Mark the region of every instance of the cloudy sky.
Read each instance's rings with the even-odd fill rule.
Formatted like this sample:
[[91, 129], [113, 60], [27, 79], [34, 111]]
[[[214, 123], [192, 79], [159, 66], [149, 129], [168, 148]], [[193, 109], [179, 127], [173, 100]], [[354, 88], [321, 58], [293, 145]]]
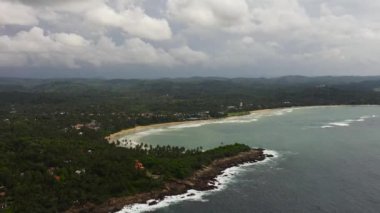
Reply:
[[0, 0], [0, 76], [41, 77], [111, 77], [109, 78], [208, 76], [247, 77], [290, 75], [294, 74], [307, 75], [380, 75], [380, 1], [376, 0], [64, 0]]

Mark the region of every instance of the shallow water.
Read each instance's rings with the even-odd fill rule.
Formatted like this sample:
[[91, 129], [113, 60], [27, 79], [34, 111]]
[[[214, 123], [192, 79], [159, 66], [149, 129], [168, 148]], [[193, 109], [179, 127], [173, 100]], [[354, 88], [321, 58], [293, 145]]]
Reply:
[[175, 199], [167, 206], [153, 210], [159, 212], [356, 212], [380, 212], [380, 107], [374, 106], [362, 106], [358, 107], [342, 106], [340, 107], [320, 107], [277, 110], [265, 115], [252, 115], [215, 122], [204, 123], [190, 127], [185, 125], [157, 130], [134, 137], [138, 141], [152, 144], [185, 146], [190, 148], [200, 146], [210, 148], [224, 144], [237, 142], [247, 144], [253, 147], [260, 147], [275, 150], [280, 156], [266, 163], [256, 165], [248, 165], [233, 172], [234, 176], [225, 182], [221, 190], [197, 195], [194, 199]]

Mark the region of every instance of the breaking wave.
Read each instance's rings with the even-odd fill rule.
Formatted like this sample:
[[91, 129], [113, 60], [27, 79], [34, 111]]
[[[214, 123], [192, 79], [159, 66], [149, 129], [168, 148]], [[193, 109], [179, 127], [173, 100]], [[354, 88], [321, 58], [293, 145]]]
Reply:
[[[275, 151], [271, 150], [264, 150], [264, 154], [273, 155], [275, 157], [269, 158], [268, 157], [263, 161], [252, 163], [247, 163], [232, 167], [225, 170], [218, 176], [216, 177], [214, 182], [209, 184], [216, 187], [215, 189], [207, 191], [188, 190], [185, 194], [171, 196], [167, 196], [162, 200], [150, 200], [143, 204], [134, 204], [126, 206], [121, 210], [117, 213], [134, 213], [149, 212], [153, 211], [170, 206], [171, 205], [185, 201], [191, 201], [206, 202], [208, 201], [206, 197], [211, 194], [225, 189], [235, 176], [245, 171], [250, 167], [254, 165], [265, 164], [269, 162], [274, 160], [279, 157], [279, 153]], [[156, 202], [154, 201], [158, 202], [153, 205], [149, 205], [149, 203]]]
[[351, 125], [352, 123], [359, 122], [363, 122], [367, 120], [368, 119], [372, 118], [376, 118], [378, 116], [376, 115], [364, 115], [357, 119], [348, 119], [343, 121], [335, 122], [331, 122], [325, 125], [322, 125], [321, 127], [322, 129], [338, 127], [347, 127]]
[[179, 131], [186, 128], [194, 128], [203, 126], [207, 125], [218, 124], [232, 124], [251, 123], [259, 121], [262, 117], [279, 116], [289, 113], [293, 112], [295, 110], [301, 108], [288, 108], [284, 109], [280, 109], [270, 110], [267, 112], [252, 112], [251, 114], [242, 116], [230, 117], [222, 119], [200, 121], [181, 124], [176, 125], [172, 126], [155, 128], [149, 129], [122, 137], [121, 140], [130, 141], [129, 144], [137, 145], [142, 138], [150, 135], [159, 134], [163, 132], [170, 131]]

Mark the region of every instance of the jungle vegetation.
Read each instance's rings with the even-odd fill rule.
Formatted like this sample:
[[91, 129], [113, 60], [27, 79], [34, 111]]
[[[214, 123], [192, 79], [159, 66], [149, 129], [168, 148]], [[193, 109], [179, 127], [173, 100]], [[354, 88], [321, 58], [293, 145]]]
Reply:
[[[291, 76], [282, 78], [264, 79], [189, 78], [185, 79], [135, 80], [69, 79], [0, 79], [0, 211], [9, 212], [61, 212], [77, 204], [88, 202], [100, 203], [111, 197], [124, 196], [151, 190], [161, 186], [164, 181], [174, 178], [185, 178], [197, 169], [215, 159], [248, 150], [247, 145], [233, 144], [203, 152], [201, 148], [187, 149], [179, 147], [142, 145], [132, 149], [121, 148], [107, 143], [105, 136], [120, 130], [137, 126], [176, 121], [218, 118], [230, 115], [244, 115], [248, 111], [257, 109], [299, 106], [348, 104], [352, 105], [380, 103], [380, 77], [328, 77], [308, 78], [300, 76]], [[146, 169], [144, 172], [134, 169], [135, 160], [141, 161]]]

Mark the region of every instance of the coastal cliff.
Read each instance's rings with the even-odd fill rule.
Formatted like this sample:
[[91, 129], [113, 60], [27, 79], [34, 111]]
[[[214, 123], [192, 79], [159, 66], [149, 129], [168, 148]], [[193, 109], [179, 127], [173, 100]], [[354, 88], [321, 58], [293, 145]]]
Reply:
[[210, 164], [195, 172], [189, 177], [183, 180], [174, 179], [165, 183], [161, 189], [155, 190], [150, 192], [137, 194], [132, 196], [116, 198], [112, 198], [100, 205], [97, 205], [90, 203], [80, 206], [74, 207], [65, 212], [70, 213], [85, 213], [89, 212], [98, 213], [102, 213], [115, 212], [120, 210], [125, 206], [137, 203], [147, 203], [150, 205], [155, 205], [167, 196], [183, 194], [187, 192], [188, 190], [193, 189], [200, 191], [204, 191], [214, 189], [215, 187], [212, 183], [214, 182], [216, 177], [222, 173], [225, 169], [245, 163], [261, 161], [268, 157], [273, 157], [270, 155], [265, 155], [263, 149], [251, 149], [250, 151], [242, 152], [236, 155], [215, 160]]

